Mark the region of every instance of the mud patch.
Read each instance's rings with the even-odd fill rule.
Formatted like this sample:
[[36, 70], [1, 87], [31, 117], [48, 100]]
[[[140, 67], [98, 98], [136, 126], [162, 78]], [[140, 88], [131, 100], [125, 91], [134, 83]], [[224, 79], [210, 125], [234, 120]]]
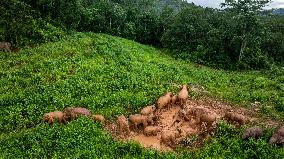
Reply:
[[[215, 114], [217, 116], [217, 120], [209, 130], [205, 125], [197, 124], [194, 118], [192, 118], [188, 121], [183, 120], [179, 122], [173, 123], [174, 116], [181, 108], [177, 105], [171, 106], [173, 107], [163, 109], [161, 113], [157, 114], [157, 121], [153, 124], [161, 127], [162, 131], [153, 136], [148, 136], [144, 135], [142, 129], [136, 131], [130, 130], [132, 131], [128, 137], [123, 139], [118, 137], [115, 123], [110, 123], [105, 126], [106, 130], [111, 133], [114, 138], [123, 141], [135, 141], [139, 143], [144, 147], [154, 149], [161, 151], [173, 151], [176, 146], [183, 146], [185, 142], [189, 142], [198, 147], [203, 145], [201, 144], [213, 134], [216, 127], [216, 122], [222, 119], [222, 118], [228, 110], [234, 112], [244, 115], [250, 122], [249, 124], [256, 125], [273, 126], [280, 125], [275, 121], [262, 119], [256, 112], [248, 109], [234, 107], [229, 104], [224, 103], [208, 99], [193, 100], [187, 100], [186, 108], [198, 107], [205, 109], [210, 112]], [[182, 132], [180, 137], [176, 138], [176, 144], [168, 146], [161, 142], [161, 132], [164, 131], [174, 131], [179, 128]]]
[[146, 136], [143, 134], [139, 134], [132, 136], [128, 138], [128, 140], [132, 140], [137, 142], [141, 144], [143, 147], [155, 149], [160, 150], [161, 150], [162, 152], [163, 148], [161, 148], [160, 140], [160, 136], [159, 135], [155, 136]]

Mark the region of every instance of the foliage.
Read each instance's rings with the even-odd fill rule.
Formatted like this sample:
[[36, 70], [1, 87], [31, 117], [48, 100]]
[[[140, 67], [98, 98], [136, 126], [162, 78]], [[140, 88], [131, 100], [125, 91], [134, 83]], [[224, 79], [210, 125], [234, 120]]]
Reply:
[[268, 69], [273, 62], [281, 63], [283, 56], [283, 28], [281, 27], [271, 29], [277, 26], [283, 17], [276, 19], [277, 23], [273, 23], [274, 17], [269, 17], [262, 12], [262, 8], [269, 2], [265, 0], [259, 1], [250, 0], [246, 1], [238, 0], [240, 1], [228, 1], [223, 2], [222, 6], [227, 8], [223, 10], [217, 10], [187, 5], [178, 12], [169, 23], [170, 23], [168, 29], [164, 32], [161, 40], [164, 47], [168, 48], [178, 53], [181, 58], [188, 58], [198, 63], [225, 68], [232, 68], [236, 66], [241, 69]]
[[267, 29], [268, 30], [266, 35], [263, 39], [263, 43], [261, 44], [261, 48], [265, 53], [270, 58], [276, 63], [281, 66], [283, 66], [284, 62], [284, 56], [283, 58], [284, 52], [284, 16], [282, 15], [272, 15], [268, 17], [263, 19], [265, 23], [264, 24], [264, 25]]
[[[18, 133], [10, 134], [1, 137], [0, 143], [1, 143], [0, 149], [1, 153], [0, 156], [4, 158], [71, 158], [120, 158], [159, 158], [163, 158], [164, 155], [154, 151], [147, 151], [137, 144], [132, 142], [126, 143], [121, 143], [112, 139], [110, 135], [104, 132], [101, 125], [95, 123], [89, 119], [84, 118], [81, 118], [66, 125], [55, 125], [51, 127], [47, 124], [42, 124], [29, 130], [25, 130]], [[174, 155], [167, 155], [171, 158], [174, 158]]]
[[[209, 92], [209, 96], [220, 98], [246, 106], [255, 101], [261, 102], [263, 110], [273, 112], [283, 110], [278, 108], [283, 96], [283, 77], [280, 73], [275, 76], [267, 73], [253, 72], [241, 73], [216, 70], [192, 64], [182, 60], [177, 60], [152, 47], [143, 45], [127, 40], [103, 34], [83, 33], [75, 33], [57, 42], [49, 43], [30, 49], [25, 49], [16, 54], [1, 52], [0, 57], [1, 76], [0, 87], [0, 157], [5, 158], [23, 158], [27, 157], [44, 158], [91, 158], [116, 156], [120, 158], [201, 158], [221, 154], [221, 156], [235, 156], [241, 153], [245, 157], [250, 156], [251, 151], [246, 150], [247, 146], [252, 150], [257, 152], [258, 157], [266, 156], [269, 150], [274, 157], [278, 151], [278, 156], [284, 156], [278, 147], [271, 147], [263, 142], [267, 139], [250, 143], [239, 141], [238, 132], [221, 126], [217, 132], [217, 136], [208, 142], [204, 148], [193, 151], [183, 151], [178, 154], [170, 153], [163, 154], [150, 150], [146, 150], [133, 143], [127, 143], [123, 144], [110, 138], [110, 136], [102, 131], [102, 127], [98, 124], [94, 124], [90, 119], [81, 118], [66, 125], [58, 125], [50, 126], [41, 122], [41, 116], [46, 112], [61, 110], [65, 107], [72, 105], [82, 106], [90, 109], [92, 113], [100, 113], [110, 120], [121, 114], [135, 113], [143, 106], [154, 103], [157, 97], [168, 91], [176, 92], [178, 89], [171, 84], [193, 83], [202, 85]], [[195, 95], [191, 91], [191, 96]]]
[[210, 29], [209, 23], [206, 21], [205, 16], [205, 10], [201, 8], [197, 7], [186, 7], [179, 12], [174, 19], [172, 23], [167, 30], [163, 35], [162, 40], [163, 45], [164, 43], [164, 47], [169, 48], [176, 50], [183, 51], [189, 50], [190, 51], [195, 51], [198, 45], [204, 45], [205, 43], [205, 38], [204, 37]]
[[198, 69], [193, 65], [189, 65], [184, 62], [173, 61], [173, 59], [163, 56], [159, 56], [159, 51], [149, 47], [143, 46], [124, 40], [98, 34], [75, 34], [75, 37], [67, 37], [63, 42], [52, 43], [30, 50], [23, 50], [19, 54], [13, 55], [6, 53], [1, 54], [1, 89], [1, 97], [0, 103], [3, 107], [1, 113], [1, 131], [8, 131], [12, 129], [19, 129], [36, 125], [40, 120], [42, 113], [57, 109], [61, 110], [67, 105], [79, 105], [86, 106], [94, 110], [98, 110], [108, 116], [117, 115], [130, 109], [134, 111], [140, 107], [154, 102], [155, 98], [167, 90], [173, 91], [178, 88], [171, 87], [171, 82], [180, 83], [187, 83], [189, 82], [201, 84], [214, 96], [238, 103], [245, 104], [256, 101], [264, 103], [274, 103], [280, 99], [283, 94], [282, 85], [278, 81], [284, 76], [276, 76], [271, 80], [271, 75], [267, 77], [257, 73], [242, 74], [211, 70], [212, 69]]
[[0, 24], [2, 32], [1, 38], [0, 40], [6, 40], [11, 42], [14, 44], [18, 44], [23, 42], [24, 40], [22, 39], [28, 40], [29, 31], [30, 31], [32, 27], [30, 24], [31, 24], [34, 17], [34, 13], [28, 5], [22, 2], [16, 1], [17, 0], [13, 0], [9, 1], [1, 1], [0, 4], [0, 16], [1, 14]]
[[191, 60], [198, 63], [221, 68], [230, 69], [236, 68], [241, 69], [267, 69], [272, 65], [283, 65], [284, 52], [283, 23], [284, 15], [271, 15], [268, 11], [263, 12], [262, 8], [270, 1], [266, 0], [231, 0], [225, 1], [222, 5], [225, 9], [221, 10], [199, 7], [181, 0], [139, 0], [135, 1], [125, 0], [55, 0], [44, 0], [38, 1], [26, 0], [1, 1], [1, 11], [0, 28], [0, 40], [12, 42], [14, 46], [23, 46], [57, 40], [66, 35], [65, 31], [96, 32], [100, 32], [122, 37], [158, 47], [163, 47], [170, 50], [174, 56]]
[[[263, 0], [226, 0], [224, 4], [227, 8], [221, 10], [198, 7], [181, 0], [55, 0], [8, 0], [0, 1], [0, 41], [10, 41], [14, 47], [29, 46], [36, 44], [34, 48], [24, 48], [16, 54], [0, 52], [0, 158], [137, 158], [283, 158], [283, 148], [267, 145], [271, 130], [267, 131], [261, 140], [240, 141], [241, 130], [237, 130], [225, 123], [220, 124], [215, 135], [200, 149], [189, 151], [182, 151], [178, 154], [172, 153], [159, 153], [155, 151], [143, 149], [134, 142], [122, 143], [114, 140], [102, 130], [102, 126], [86, 118], [81, 118], [66, 125], [58, 125], [50, 126], [41, 122], [43, 113], [62, 109], [70, 105], [78, 105], [90, 109], [92, 113], [99, 113], [113, 120], [117, 115], [137, 112], [143, 106], [154, 103], [157, 97], [167, 91], [175, 92], [179, 89], [172, 84], [192, 83], [204, 86], [210, 97], [221, 99], [246, 107], [258, 100], [263, 115], [283, 119], [284, 105], [284, 72], [282, 67], [284, 63], [284, 16], [268, 14], [261, 9], [269, 1]], [[270, 68], [266, 71], [234, 72], [212, 69], [196, 64], [188, 63], [187, 59], [206, 65], [228, 69], [236, 68], [243, 69], [255, 69]], [[171, 57], [161, 51], [149, 46], [141, 45], [131, 41], [103, 34], [83, 33], [76, 33], [72, 31], [105, 33], [168, 49], [175, 56]], [[37, 46], [40, 42], [46, 44]], [[197, 96], [192, 92], [191, 97]]]
[[98, 111], [110, 117], [130, 110], [134, 111], [143, 106], [154, 102], [157, 96], [168, 90], [175, 92], [176, 88], [171, 86], [172, 82], [177, 83], [197, 83], [203, 86], [209, 91], [212, 96], [238, 103], [242, 105], [249, 105], [250, 102], [258, 101], [264, 104], [278, 104], [283, 94], [283, 90], [281, 82], [283, 75], [273, 73], [265, 75], [256, 72], [247, 74], [234, 72], [231, 73], [204, 68], [199, 69], [194, 65], [190, 65], [185, 62], [180, 61], [176, 61], [162, 54], [157, 50], [153, 48], [139, 45], [129, 41], [100, 34], [75, 34], [74, 37], [67, 37], [63, 41], [55, 43], [49, 43], [46, 45], [32, 49], [26, 49], [15, 55], [7, 53], [1, 53], [1, 93], [0, 104], [2, 105], [0, 119], [1, 131], [7, 131], [31, 127], [40, 122], [40, 117], [42, 113], [54, 110], [61, 110], [67, 105], [80, 105], [85, 106], [94, 111]]
[[61, 29], [56, 27], [42, 19], [38, 17], [36, 13], [31, 6], [23, 2], [15, 0], [9, 1], [0, 1], [0, 15], [1, 13], [0, 26], [1, 33], [0, 40], [3, 41], [8, 41], [12, 43], [14, 47], [17, 46], [22, 46], [44, 42], [49, 41], [54, 41], [65, 35], [65, 32]]
[[267, 143], [271, 135], [272, 134], [270, 130], [265, 130], [263, 137], [257, 140], [256, 139], [242, 140], [241, 137], [243, 129], [235, 129], [230, 125], [224, 122], [220, 122], [218, 126], [215, 135], [209, 140], [206, 143], [197, 153], [198, 158], [283, 158], [284, 152], [282, 147], [275, 147]]

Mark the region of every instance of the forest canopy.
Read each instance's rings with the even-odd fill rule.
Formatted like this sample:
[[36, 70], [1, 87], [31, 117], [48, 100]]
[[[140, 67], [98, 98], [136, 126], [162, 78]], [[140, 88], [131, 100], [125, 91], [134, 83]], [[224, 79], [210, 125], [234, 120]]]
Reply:
[[168, 50], [174, 56], [207, 65], [229, 69], [235, 68], [242, 69], [266, 69], [275, 65], [284, 66], [284, 16], [280, 14], [274, 14], [270, 11], [263, 9], [269, 1], [267, 0], [227, 0], [221, 4], [222, 9], [203, 8], [182, 0], [73, 0], [42, 0], [38, 1], [30, 0], [10, 0], [0, 2], [0, 41], [6, 41], [11, 42], [14, 47], [19, 47], [29, 45], [33, 45], [59, 39], [70, 31], [91, 32], [100, 32], [133, 40], [144, 44], [148, 44]]

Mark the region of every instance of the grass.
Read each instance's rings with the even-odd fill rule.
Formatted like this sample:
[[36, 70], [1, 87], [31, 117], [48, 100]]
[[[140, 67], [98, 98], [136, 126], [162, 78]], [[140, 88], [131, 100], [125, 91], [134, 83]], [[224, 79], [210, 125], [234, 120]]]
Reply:
[[253, 139], [245, 140], [245, 141], [241, 139], [241, 134], [242, 136], [243, 129], [235, 129], [230, 125], [224, 122], [222, 122], [218, 125], [215, 136], [206, 142], [204, 146], [199, 150], [194, 153], [197, 158], [266, 158], [264, 159], [271, 158], [283, 158], [284, 154], [283, 148], [276, 147], [273, 145], [269, 145], [268, 142], [269, 139], [272, 134], [272, 129], [265, 130], [263, 136], [257, 140]]
[[[124, 39], [103, 34], [77, 33], [61, 41], [46, 44], [30, 49], [25, 49], [16, 54], [0, 53], [0, 75], [1, 79], [0, 86], [0, 157], [5, 158], [91, 158], [98, 158], [98, 156], [105, 158], [148, 158], [205, 157], [221, 155], [223, 157], [237, 157], [238, 152], [248, 154], [245, 149], [229, 144], [231, 140], [239, 146], [245, 146], [238, 136], [240, 132], [234, 132], [235, 136], [231, 136], [228, 141], [221, 132], [221, 136], [216, 136], [202, 148], [195, 151], [181, 152], [177, 154], [171, 153], [163, 154], [143, 149], [135, 143], [120, 143], [111, 139], [109, 135], [103, 132], [100, 125], [94, 124], [88, 119], [80, 119], [67, 125], [51, 127], [41, 122], [41, 116], [46, 112], [60, 110], [69, 105], [76, 105], [88, 108], [93, 113], [101, 113], [109, 119], [121, 114], [129, 114], [137, 111], [143, 106], [154, 103], [157, 97], [168, 91], [175, 92], [179, 89], [171, 84], [193, 83], [204, 86], [210, 96], [237, 104], [244, 107], [249, 107], [251, 102], [257, 101], [261, 102], [263, 115], [273, 113], [275, 117], [281, 117], [284, 106], [284, 75], [275, 76], [256, 72], [234, 72], [212, 69], [171, 57], [157, 49]], [[283, 157], [284, 153], [280, 153], [283, 149], [270, 146], [261, 141], [252, 141], [253, 151], [260, 145], [262, 150], [257, 155], [264, 157], [269, 149], [271, 155], [277, 158], [276, 153]]]
[[147, 158], [147, 156], [158, 157], [162, 158], [162, 154], [152, 151], [147, 151], [142, 149], [141, 147], [134, 143], [123, 144], [117, 141], [112, 140], [111, 136], [107, 134], [101, 130], [101, 126], [93, 123], [93, 121], [81, 118], [78, 121], [72, 122], [67, 125], [63, 126], [56, 125], [52, 127], [42, 124], [36, 127], [26, 131], [12, 135], [2, 136], [1, 141], [2, 146], [0, 147], [2, 157], [5, 158], [98, 158], [99, 156], [103, 158], [131, 158], [133, 157], [138, 158], [142, 153], [145, 158]]

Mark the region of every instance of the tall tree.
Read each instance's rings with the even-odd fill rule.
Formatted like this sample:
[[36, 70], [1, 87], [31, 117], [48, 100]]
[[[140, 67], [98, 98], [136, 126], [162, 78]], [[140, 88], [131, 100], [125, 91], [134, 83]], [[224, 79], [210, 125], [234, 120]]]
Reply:
[[225, 2], [221, 3], [221, 7], [228, 7], [225, 9], [229, 12], [233, 13], [233, 18], [234, 24], [235, 26], [234, 31], [236, 31], [236, 36], [241, 39], [241, 44], [239, 53], [238, 58], [238, 62], [242, 62], [241, 61], [244, 55], [244, 52], [248, 45], [248, 42], [251, 41], [256, 40], [254, 39], [260, 32], [261, 34], [261, 26], [259, 18], [259, 15], [263, 9], [270, 1], [271, 0], [225, 0]]

